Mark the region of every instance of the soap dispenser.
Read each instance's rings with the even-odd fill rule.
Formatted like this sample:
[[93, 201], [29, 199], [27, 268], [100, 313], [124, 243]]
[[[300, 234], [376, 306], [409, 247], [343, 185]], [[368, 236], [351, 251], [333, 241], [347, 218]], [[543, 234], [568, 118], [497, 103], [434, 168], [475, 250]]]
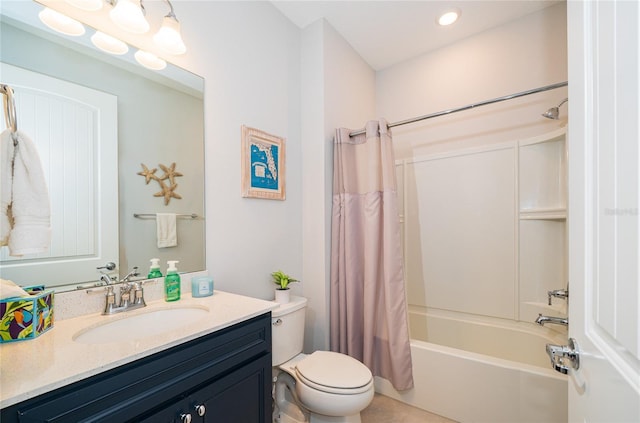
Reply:
[[180, 299], [180, 286], [181, 284], [180, 277], [177, 271], [176, 264], [180, 261], [167, 261], [168, 267], [167, 273], [165, 277], [165, 281], [164, 285], [165, 289], [165, 301], [169, 302], [176, 301]]
[[163, 276], [160, 270], [159, 259], [157, 258], [152, 258], [150, 261], [151, 263], [149, 272], [147, 278], [150, 279], [158, 278]]

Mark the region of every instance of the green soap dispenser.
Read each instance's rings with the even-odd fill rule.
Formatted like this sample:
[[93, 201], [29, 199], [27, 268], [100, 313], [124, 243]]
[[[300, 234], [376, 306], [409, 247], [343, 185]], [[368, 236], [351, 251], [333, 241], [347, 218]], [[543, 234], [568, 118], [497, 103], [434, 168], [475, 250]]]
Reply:
[[180, 283], [181, 285], [180, 277], [177, 271], [176, 264], [180, 261], [167, 261], [168, 267], [167, 273], [165, 277], [165, 281], [164, 285], [165, 289], [165, 301], [169, 302], [176, 301], [180, 299]]
[[150, 279], [158, 278], [163, 276], [160, 270], [159, 260], [158, 258], [154, 258], [150, 260], [151, 263], [149, 272], [147, 278]]

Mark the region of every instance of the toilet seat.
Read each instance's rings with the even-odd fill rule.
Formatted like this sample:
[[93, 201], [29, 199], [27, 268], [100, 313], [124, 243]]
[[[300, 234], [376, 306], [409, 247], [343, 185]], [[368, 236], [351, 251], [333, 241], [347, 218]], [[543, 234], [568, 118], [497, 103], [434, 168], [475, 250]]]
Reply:
[[312, 388], [323, 392], [342, 395], [353, 395], [365, 392], [372, 388], [373, 378], [369, 369], [359, 361], [344, 354], [327, 351], [317, 351], [295, 364], [295, 372], [299, 381]]

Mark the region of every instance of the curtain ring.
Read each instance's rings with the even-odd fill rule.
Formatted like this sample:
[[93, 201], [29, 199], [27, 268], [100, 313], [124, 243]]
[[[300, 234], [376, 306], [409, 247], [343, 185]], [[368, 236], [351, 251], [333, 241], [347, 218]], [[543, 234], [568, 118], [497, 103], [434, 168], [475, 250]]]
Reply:
[[6, 125], [10, 130], [12, 139], [15, 147], [18, 143], [17, 130], [17, 121], [15, 104], [14, 95], [13, 97], [14, 92], [12, 88], [7, 85], [3, 84], [1, 86], [4, 95], [3, 99]]

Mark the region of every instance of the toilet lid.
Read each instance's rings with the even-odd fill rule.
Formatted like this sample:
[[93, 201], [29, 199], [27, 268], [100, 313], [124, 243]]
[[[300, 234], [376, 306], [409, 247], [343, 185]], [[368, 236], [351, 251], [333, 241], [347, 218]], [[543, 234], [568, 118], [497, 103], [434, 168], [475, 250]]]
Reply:
[[302, 378], [315, 384], [329, 388], [346, 389], [355, 389], [364, 387], [372, 382], [372, 375], [369, 369], [359, 361], [344, 354], [326, 351], [316, 351], [301, 361], [296, 366], [296, 371]]

